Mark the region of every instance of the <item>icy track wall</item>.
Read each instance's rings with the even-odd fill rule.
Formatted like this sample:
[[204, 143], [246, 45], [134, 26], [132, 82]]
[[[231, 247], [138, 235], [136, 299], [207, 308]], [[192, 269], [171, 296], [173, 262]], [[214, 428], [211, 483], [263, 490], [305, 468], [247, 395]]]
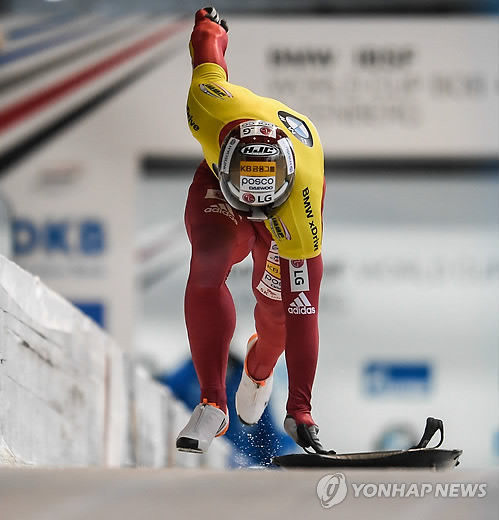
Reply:
[[230, 446], [218, 438], [207, 455], [201, 457], [177, 452], [174, 445], [176, 434], [189, 417], [188, 411], [172, 397], [166, 388], [158, 384], [132, 362], [113, 340], [72, 305], [27, 272], [0, 255], [0, 465], [101, 466], [195, 466], [224, 467], [230, 455]]

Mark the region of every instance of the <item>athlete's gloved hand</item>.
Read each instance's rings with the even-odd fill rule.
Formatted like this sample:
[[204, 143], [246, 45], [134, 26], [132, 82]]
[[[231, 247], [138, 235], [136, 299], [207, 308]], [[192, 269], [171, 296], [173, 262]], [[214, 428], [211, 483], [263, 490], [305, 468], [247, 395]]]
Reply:
[[[308, 447], [312, 448], [316, 453], [320, 454], [324, 454], [331, 453], [324, 449], [318, 437], [319, 429], [317, 425], [311, 425], [299, 424], [297, 427], [297, 434], [298, 440], [297, 442], [306, 452]], [[333, 454], [335, 452], [331, 450]]]
[[204, 63], [213, 63], [222, 67], [228, 76], [227, 66], [224, 58], [228, 42], [227, 25], [224, 20], [221, 20], [219, 15], [214, 7], [207, 7], [196, 11], [194, 26], [189, 46], [193, 68]]
[[227, 23], [225, 19], [221, 19], [220, 15], [214, 7], [206, 7], [201, 10], [206, 12], [205, 13], [204, 17], [207, 18], [221, 26], [227, 33], [228, 31], [228, 27]]
[[308, 448], [312, 448], [317, 454], [335, 454], [334, 450], [325, 450], [318, 437], [319, 429], [317, 425], [313, 425], [297, 424], [293, 416], [287, 415], [284, 422], [284, 428], [288, 435], [290, 435], [292, 439], [308, 453], [311, 453]]

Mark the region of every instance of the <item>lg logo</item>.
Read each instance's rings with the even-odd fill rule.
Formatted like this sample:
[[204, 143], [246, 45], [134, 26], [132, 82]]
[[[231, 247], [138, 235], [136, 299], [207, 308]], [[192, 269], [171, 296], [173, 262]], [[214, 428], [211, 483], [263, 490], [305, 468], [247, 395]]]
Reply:
[[301, 259], [299, 260], [291, 260], [289, 265], [290, 269], [290, 276], [291, 292], [299, 292], [303, 291], [307, 292], [309, 289], [309, 282], [308, 269], [306, 260]]
[[263, 204], [270, 203], [274, 200], [272, 193], [263, 194], [257, 193], [255, 194], [247, 192], [243, 192], [241, 195], [240, 200], [248, 204], [252, 204], [259, 205]]

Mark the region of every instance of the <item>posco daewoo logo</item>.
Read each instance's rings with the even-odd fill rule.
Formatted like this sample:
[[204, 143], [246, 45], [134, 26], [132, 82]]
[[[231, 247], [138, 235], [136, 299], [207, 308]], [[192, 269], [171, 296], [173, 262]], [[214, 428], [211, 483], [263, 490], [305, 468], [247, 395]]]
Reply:
[[267, 177], [240, 176], [240, 189], [242, 190], [256, 192], [266, 192], [273, 191], [275, 186], [275, 176]]

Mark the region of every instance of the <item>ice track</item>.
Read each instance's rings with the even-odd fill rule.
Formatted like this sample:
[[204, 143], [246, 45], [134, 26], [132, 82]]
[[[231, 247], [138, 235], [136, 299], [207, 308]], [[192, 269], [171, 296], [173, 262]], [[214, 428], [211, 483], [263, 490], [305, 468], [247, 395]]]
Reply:
[[[349, 491], [344, 501], [328, 510], [321, 507], [316, 492], [317, 481], [328, 472], [318, 471], [246, 470], [221, 471], [180, 469], [150, 470], [133, 469], [111, 470], [87, 469], [48, 470], [44, 469], [0, 468], [0, 519], [5, 520], [89, 520], [186, 519], [243, 519], [339, 518], [343, 520], [378, 519], [409, 519], [468, 520], [473, 518], [481, 520], [497, 520], [499, 511], [499, 470], [480, 471], [459, 469], [444, 472], [416, 471], [345, 471]], [[482, 498], [438, 498], [428, 495], [423, 498], [355, 498], [352, 483], [404, 483], [420, 483], [487, 483], [487, 495]]]

